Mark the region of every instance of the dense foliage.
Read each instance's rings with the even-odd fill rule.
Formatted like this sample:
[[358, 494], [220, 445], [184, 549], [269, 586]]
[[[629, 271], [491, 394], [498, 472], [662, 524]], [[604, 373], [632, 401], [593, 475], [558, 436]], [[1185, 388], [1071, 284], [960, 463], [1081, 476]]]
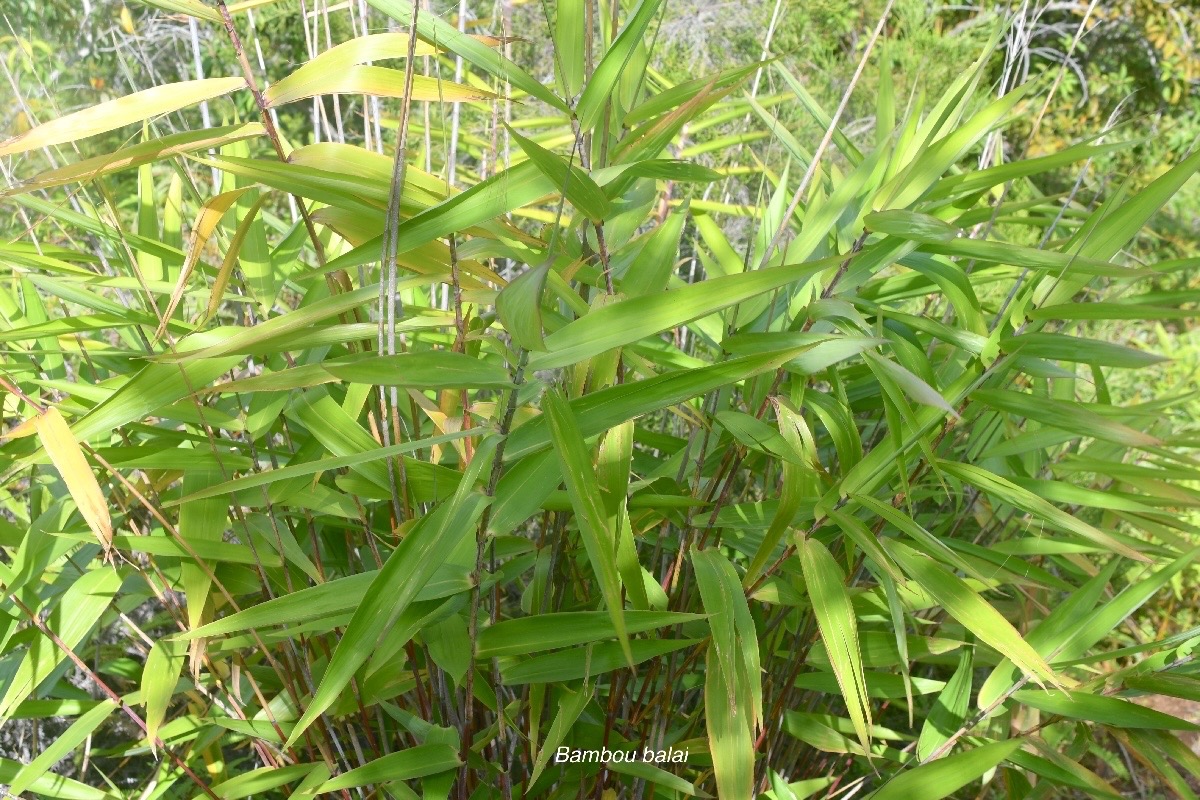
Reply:
[[[316, 2], [145, 0], [152, 8], [43, 6], [48, 19], [79, 21], [76, 56], [19, 32], [5, 43], [14, 137], [0, 142], [0, 266], [3, 515], [0, 524], [0, 779], [10, 794], [88, 800], [173, 797], [871, 797], [875, 798], [1196, 796], [1195, 714], [1197, 444], [1190, 325], [1195, 312], [1196, 66], [1187, 9], [1141, 2], [941, 10], [931, 26], [921, 3], [754, 5], [715, 56], [711, 28], [660, 0], [500, 4], [483, 20], [396, 0]], [[1159, 53], [1150, 70], [1091, 43], [1118, 22], [1126, 44]], [[95, 67], [138, 51], [119, 73]]]

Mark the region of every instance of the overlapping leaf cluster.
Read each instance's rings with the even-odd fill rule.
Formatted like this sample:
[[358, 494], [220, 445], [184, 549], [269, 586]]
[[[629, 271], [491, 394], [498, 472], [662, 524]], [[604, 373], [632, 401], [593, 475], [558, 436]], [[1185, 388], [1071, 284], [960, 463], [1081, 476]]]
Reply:
[[[466, 35], [435, 16], [416, 13], [419, 44], [394, 31], [337, 45], [256, 96], [263, 119], [141, 140], [34, 175], [3, 194], [32, 223], [22, 240], [1, 243], [6, 501], [0, 528], [0, 722], [43, 731], [32, 760], [0, 759], [9, 793], [57, 797], [504, 797], [647, 796], [944, 798], [980, 781], [997, 796], [1122, 796], [1125, 752], [1168, 791], [1192, 798], [1200, 761], [1174, 734], [1198, 726], [1132, 702], [1144, 694], [1200, 699], [1191, 652], [1200, 630], [1120, 646], [1138, 609], [1194, 565], [1195, 446], [1170, 397], [1136, 406], [1114, 402], [1108, 376], [1160, 360], [1136, 346], [1083, 335], [1105, 319], [1186, 319], [1188, 297], [1143, 293], [1144, 279], [1189, 264], [1133, 264], [1122, 252], [1200, 165], [1194, 154], [1146, 186], [1121, 186], [1098, 208], [1037, 192], [1037, 178], [1123, 146], [1120, 141], [1085, 141], [1053, 155], [977, 167], [980, 148], [1044, 102], [1044, 84], [990, 97], [986, 54], [936, 102], [879, 92], [874, 138], [853, 139], [779, 61], [667, 86], [645, 69], [661, 0], [622, 9], [567, 0], [553, 8], [557, 89], [549, 89], [504, 56], [505, 39]], [[285, 103], [333, 93], [403, 98], [475, 104], [485, 129], [466, 135], [457, 178], [347, 142], [289, 146], [273, 129], [271, 113]], [[17, 157], [250, 88], [237, 74], [149, 90], [36, 127], [0, 150]], [[742, 117], [763, 124], [787, 163], [759, 165], [770, 196], [757, 208], [729, 202], [745, 169], [680, 157], [699, 129]], [[687, 763], [554, 763], [558, 749], [687, 750]], [[801, 142], [774, 123], [769, 107], [797, 101], [830, 131], [825, 143]], [[367, 63], [413, 55], [466, 65], [459, 81]], [[133, 215], [104, 191], [108, 175], [136, 169], [141, 189]], [[499, 112], [514, 96], [545, 115], [507, 126]], [[224, 17], [198, 2], [155, 3], [215, 25]], [[403, 26], [414, 16], [403, 0], [369, 0]], [[749, 87], [756, 70], [776, 77], [784, 92], [768, 98]], [[417, 106], [398, 102], [387, 127], [406, 131]], [[888, 86], [888, 50], [881, 44], [874, 63]], [[1038, 248], [1005, 233], [1034, 229]]]

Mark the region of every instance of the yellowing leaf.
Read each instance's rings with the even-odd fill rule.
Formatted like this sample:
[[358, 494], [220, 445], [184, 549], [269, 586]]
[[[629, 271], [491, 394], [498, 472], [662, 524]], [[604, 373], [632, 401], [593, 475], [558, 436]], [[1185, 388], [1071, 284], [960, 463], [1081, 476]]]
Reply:
[[[202, 324], [211, 319], [217, 312], [243, 244], [263, 202], [267, 197], [260, 195], [240, 223], [232, 239], [211, 291], [210, 301], [202, 320]], [[189, 251], [189, 261], [191, 255]]]
[[[380, 59], [407, 58], [410, 45], [410, 34], [403, 32], [389, 32], [358, 37], [325, 51], [295, 70], [289, 75], [271, 86], [264, 95], [271, 105], [289, 102], [311, 94], [300, 94], [306, 91], [308, 86], [320, 84], [326, 78], [344, 73], [352, 67]], [[419, 40], [413, 50], [414, 56], [426, 56], [438, 54], [439, 48]], [[476, 40], [487, 46], [496, 46], [503, 41], [495, 37], [473, 36]]]
[[241, 195], [255, 187], [244, 187], [216, 195], [208, 199], [201, 208], [192, 231], [192, 239], [180, 275], [155, 335], [156, 339], [161, 337], [181, 299], [188, 280], [208, 240], [212, 235], [220, 221]]
[[62, 477], [81, 514], [106, 551], [110, 550], [113, 534], [112, 522], [103, 493], [78, 443], [71, 432], [69, 426], [56, 408], [50, 406], [45, 413], [37, 417], [37, 433], [52, 462]]
[[0, 143], [0, 156], [16, 154], [43, 147], [74, 141], [178, 110], [205, 100], [224, 95], [246, 85], [243, 78], [230, 77], [188, 81], [158, 86], [88, 108], [42, 124], [22, 135]]
[[17, 425], [4, 434], [4, 438], [9, 439], [24, 438], [37, 433], [38, 417], [33, 417]]
[[[265, 94], [268, 104], [273, 107], [319, 95], [330, 94], [363, 94], [384, 97], [404, 97], [405, 71], [373, 66], [351, 66], [333, 71], [322, 70], [316, 73], [305, 73], [302, 80], [287, 84], [282, 82], [271, 87]], [[423, 76], [413, 76], [411, 99], [415, 100], [457, 102], [490, 99], [496, 97], [492, 93], [449, 81], [443, 81]]]

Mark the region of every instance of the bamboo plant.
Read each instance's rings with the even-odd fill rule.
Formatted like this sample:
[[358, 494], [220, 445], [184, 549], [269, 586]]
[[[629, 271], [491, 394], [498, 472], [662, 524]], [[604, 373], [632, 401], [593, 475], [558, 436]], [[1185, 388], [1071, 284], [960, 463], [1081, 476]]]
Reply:
[[[489, 36], [400, 0], [344, 4], [360, 32], [283, 75], [254, 65], [249, 16], [262, 2], [153, 1], [227, 39], [238, 57], [225, 74], [161, 85], [46, 121], [0, 146], [13, 180], [0, 202], [29, 225], [0, 245], [4, 509], [0, 524], [0, 724], [34, 743], [29, 759], [0, 757], [9, 795], [80, 799], [173, 797], [752, 798], [1122, 797], [1133, 778], [1193, 798], [1200, 760], [1177, 736], [1200, 726], [1134, 701], [1148, 695], [1200, 700], [1192, 653], [1200, 629], [1143, 637], [1138, 611], [1195, 569], [1196, 439], [1177, 395], [1130, 403], [1116, 377], [1163, 361], [1133, 333], [1146, 320], [1188, 321], [1195, 293], [1151, 288], [1192, 263], [1134, 261], [1127, 250], [1200, 165], [1194, 154], [1145, 185], [1114, 185], [1098, 204], [1038, 188], [1134, 142], [1111, 130], [1047, 156], [981, 159], [1053, 102], [1056, 84], [1038, 80], [994, 92], [995, 43], [938, 98], [894, 93], [884, 15], [839, 106], [827, 110], [783, 57], [671, 85], [651, 68], [655, 33], [667, 3], [563, 0], [544, 9], [555, 74], [542, 80], [520, 65], [503, 19]], [[289, 141], [278, 118], [297, 109], [327, 120], [341, 102], [334, 139]], [[845, 112], [864, 71], [879, 75], [872, 129], [851, 136]], [[801, 108], [826, 134], [803, 141], [781, 123], [781, 108]], [[216, 120], [203, 128], [192, 110], [204, 101]]]

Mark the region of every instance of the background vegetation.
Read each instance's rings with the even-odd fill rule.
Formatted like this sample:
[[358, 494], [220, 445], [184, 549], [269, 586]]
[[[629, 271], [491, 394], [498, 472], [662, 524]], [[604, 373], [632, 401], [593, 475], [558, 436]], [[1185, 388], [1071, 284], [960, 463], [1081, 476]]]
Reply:
[[[1189, 3], [1147, 0], [933, 6], [919, 1], [712, 4], [687, 0], [411, 3], [404, 0], [147, 0], [137, 3], [8, 0], [0, 33], [0, 168], [0, 385], [4, 422], [0, 549], [0, 783], [12, 797], [456, 797], [1195, 797], [1200, 783], [1197, 572], [1196, 290], [1200, 18]], [[687, 763], [552, 764], [558, 747], [687, 750]]]

